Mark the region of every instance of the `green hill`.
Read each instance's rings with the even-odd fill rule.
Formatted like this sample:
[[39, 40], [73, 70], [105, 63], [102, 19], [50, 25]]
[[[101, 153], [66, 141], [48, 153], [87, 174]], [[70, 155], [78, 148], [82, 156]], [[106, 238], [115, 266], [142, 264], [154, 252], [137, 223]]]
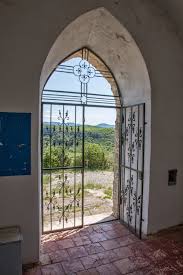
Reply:
[[[98, 125], [94, 126], [89, 125], [85, 125], [84, 137], [85, 145], [85, 160], [87, 160], [87, 165], [89, 169], [112, 169], [113, 163], [114, 145], [115, 135], [115, 131], [114, 127], [98, 127]], [[63, 153], [62, 149], [63, 141], [63, 130], [61, 125], [57, 124], [52, 124], [52, 135], [51, 139], [52, 147], [52, 166], [71, 166], [76, 164], [81, 165], [82, 159], [82, 145], [83, 129], [81, 125], [77, 125], [76, 129], [72, 124], [64, 126], [64, 160], [63, 157]], [[48, 123], [43, 123], [43, 162], [45, 167], [49, 167], [50, 163], [50, 152], [49, 148], [50, 142], [50, 127]], [[75, 147], [76, 143], [76, 163], [74, 157]], [[76, 131], [76, 141], [75, 138], [75, 129]]]

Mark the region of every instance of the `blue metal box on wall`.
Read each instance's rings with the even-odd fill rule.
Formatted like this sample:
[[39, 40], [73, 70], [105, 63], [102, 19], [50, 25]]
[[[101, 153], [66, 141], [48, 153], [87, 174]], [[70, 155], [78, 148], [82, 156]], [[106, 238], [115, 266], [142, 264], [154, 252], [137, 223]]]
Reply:
[[0, 112], [0, 176], [30, 175], [31, 173], [31, 114], [29, 113]]

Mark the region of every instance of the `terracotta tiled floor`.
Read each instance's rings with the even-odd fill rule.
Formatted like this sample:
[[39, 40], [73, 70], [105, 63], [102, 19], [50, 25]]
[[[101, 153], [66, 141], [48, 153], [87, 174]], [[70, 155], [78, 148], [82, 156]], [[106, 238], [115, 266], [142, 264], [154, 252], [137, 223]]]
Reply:
[[41, 264], [25, 271], [24, 274], [35, 275], [60, 275], [64, 274], [91, 275], [95, 275], [99, 274], [106, 275], [124, 274], [139, 275], [170, 275], [183, 274], [183, 227], [180, 227], [162, 232], [146, 240], [141, 241], [133, 235], [122, 225], [117, 221], [89, 226], [80, 229], [49, 234], [42, 237], [41, 254]]

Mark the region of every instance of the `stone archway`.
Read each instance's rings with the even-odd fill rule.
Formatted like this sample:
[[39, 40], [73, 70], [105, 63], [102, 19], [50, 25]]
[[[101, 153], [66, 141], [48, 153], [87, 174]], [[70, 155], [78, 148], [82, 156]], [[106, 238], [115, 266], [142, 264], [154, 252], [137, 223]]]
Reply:
[[48, 55], [43, 67], [40, 80], [40, 95], [47, 79], [58, 63], [71, 53], [85, 46], [92, 50], [102, 58], [113, 73], [118, 84], [121, 95], [124, 105], [140, 103], [146, 103], [146, 124], [145, 147], [144, 188], [143, 219], [144, 221], [142, 229], [143, 233], [147, 233], [148, 217], [149, 189], [150, 167], [151, 122], [151, 95], [150, 82], [147, 69], [143, 58], [137, 45], [127, 30], [104, 8], [98, 8], [82, 15], [75, 20], [65, 28], [65, 29], [59, 36], [52, 47]]

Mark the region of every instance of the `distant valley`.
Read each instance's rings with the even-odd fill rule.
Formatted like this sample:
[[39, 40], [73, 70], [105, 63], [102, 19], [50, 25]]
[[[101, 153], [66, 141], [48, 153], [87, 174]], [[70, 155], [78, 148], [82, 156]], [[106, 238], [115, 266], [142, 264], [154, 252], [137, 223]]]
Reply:
[[[99, 123], [101, 124], [94, 125], [90, 125], [86, 124], [88, 125], [85, 124], [85, 126], [95, 127], [100, 128], [115, 128], [115, 125], [113, 125], [105, 123]], [[56, 126], [62, 124], [59, 122], [51, 122], [51, 124]], [[72, 122], [70, 122], [68, 123], [65, 124], [69, 126], [74, 126], [75, 124], [76, 123]], [[44, 125], [50, 125], [50, 122], [44, 122]], [[80, 126], [81, 126], [81, 124], [77, 124], [75, 125]]]

